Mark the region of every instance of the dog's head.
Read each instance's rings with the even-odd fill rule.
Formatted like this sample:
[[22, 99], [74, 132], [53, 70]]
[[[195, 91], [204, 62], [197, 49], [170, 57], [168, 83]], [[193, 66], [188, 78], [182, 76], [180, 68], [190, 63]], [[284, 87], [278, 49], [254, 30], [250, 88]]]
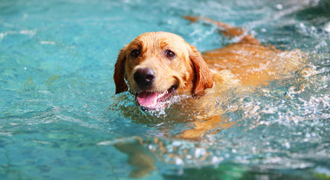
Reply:
[[212, 75], [207, 65], [196, 48], [188, 44], [179, 36], [171, 33], [163, 32], [149, 32], [140, 35], [120, 51], [117, 61], [115, 65], [114, 79], [116, 87], [116, 94], [129, 90], [132, 94], [136, 96], [137, 101], [141, 107], [148, 109], [152, 109], [156, 108], [159, 102], [167, 100], [174, 94], [197, 95], [203, 95], [206, 88], [211, 88], [213, 85], [213, 80]]

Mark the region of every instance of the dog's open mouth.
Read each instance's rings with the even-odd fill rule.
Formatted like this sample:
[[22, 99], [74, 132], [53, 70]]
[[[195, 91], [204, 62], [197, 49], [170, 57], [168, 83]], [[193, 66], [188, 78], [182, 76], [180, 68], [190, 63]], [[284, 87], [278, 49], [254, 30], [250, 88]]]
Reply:
[[175, 91], [177, 87], [175, 86], [173, 86], [167, 90], [166, 91], [161, 93], [157, 92], [153, 92], [145, 91], [138, 93], [136, 99], [140, 106], [145, 109], [155, 109], [159, 108], [159, 103], [165, 101], [171, 97], [171, 96]]

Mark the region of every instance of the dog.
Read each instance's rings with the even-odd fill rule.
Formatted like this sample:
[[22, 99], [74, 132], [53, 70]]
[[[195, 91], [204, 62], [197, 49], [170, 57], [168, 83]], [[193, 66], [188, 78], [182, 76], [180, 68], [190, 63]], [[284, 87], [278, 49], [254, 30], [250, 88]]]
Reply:
[[[282, 78], [297, 70], [302, 66], [303, 62], [300, 51], [282, 51], [277, 49], [272, 46], [264, 46], [255, 38], [251, 35], [247, 34], [245, 29], [233, 27], [224, 23], [215, 21], [208, 18], [202, 18], [205, 22], [214, 24], [218, 26], [221, 33], [230, 38], [234, 37], [238, 37], [238, 42], [229, 45], [225, 47], [205, 52], [202, 54], [193, 46], [187, 43], [184, 39], [177, 35], [166, 32], [148, 32], [140, 35], [122, 49], [119, 54], [115, 65], [114, 80], [116, 87], [116, 94], [127, 91], [134, 95], [137, 103], [144, 110], [152, 110], [166, 108], [170, 104], [168, 100], [175, 95], [192, 97], [185, 101], [185, 104], [189, 104], [194, 107], [182, 109], [182, 105], [178, 106], [172, 105], [172, 108], [180, 109], [180, 113], [187, 112], [189, 108], [193, 108], [193, 111], [198, 111], [201, 115], [195, 117], [195, 128], [181, 134], [181, 138], [192, 139], [199, 139], [208, 131], [214, 127], [219, 123], [219, 113], [222, 110], [218, 110], [216, 115], [209, 113], [215, 108], [210, 106], [213, 102], [215, 98], [221, 96], [221, 92], [231, 87], [238, 87], [242, 89], [254, 89], [250, 87], [262, 86], [273, 80]], [[185, 19], [195, 22], [202, 19], [196, 17], [186, 16]]]
[[[257, 87], [263, 86], [274, 80], [288, 77], [301, 68], [304, 64], [304, 60], [300, 51], [285, 51], [279, 50], [272, 46], [265, 46], [260, 43], [258, 39], [248, 34], [246, 30], [228, 25], [224, 23], [215, 21], [208, 18], [202, 18], [187, 16], [185, 18], [193, 23], [202, 19], [205, 23], [211, 23], [219, 26], [219, 32], [228, 37], [238, 39], [236, 43], [230, 44], [222, 48], [200, 53], [197, 48], [191, 45], [178, 35], [166, 32], [149, 32], [141, 34], [130, 43], [120, 50], [115, 66], [114, 75], [114, 80], [116, 87], [116, 94], [127, 91], [134, 95], [137, 104], [143, 111], [153, 111], [161, 109], [170, 109], [167, 118], [171, 118], [169, 114], [173, 114], [173, 119], [177, 116], [182, 116], [178, 119], [190, 118], [193, 127], [183, 131], [176, 136], [176, 138], [194, 140], [198, 140], [203, 138], [205, 134], [211, 131], [215, 133], [220, 129], [230, 128], [236, 122], [231, 122], [222, 116], [223, 110], [216, 105], [220, 101], [222, 101], [221, 97], [229, 96], [228, 89], [234, 88], [237, 92], [252, 91]], [[141, 156], [146, 154], [141, 152], [141, 148], [136, 148], [123, 144], [117, 144], [115, 147], [123, 152], [129, 152], [130, 157]], [[155, 168], [152, 161], [145, 161], [141, 167], [147, 167], [147, 171]], [[171, 102], [174, 96], [178, 96], [187, 97], [178, 102]], [[299, 72], [303, 74], [308, 74], [308, 70]], [[133, 149], [140, 149], [138, 152]]]

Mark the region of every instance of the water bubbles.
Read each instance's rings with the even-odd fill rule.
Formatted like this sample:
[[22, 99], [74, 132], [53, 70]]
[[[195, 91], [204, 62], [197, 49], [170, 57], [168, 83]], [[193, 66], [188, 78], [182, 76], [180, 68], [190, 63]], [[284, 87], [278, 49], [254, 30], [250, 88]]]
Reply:
[[206, 151], [204, 148], [196, 148], [194, 153], [194, 157], [196, 158], [200, 158], [200, 157], [205, 155]]
[[284, 145], [284, 146], [286, 149], [290, 149], [290, 147], [291, 147], [289, 142], [285, 142]]
[[330, 21], [324, 25], [324, 30], [329, 33], [330, 33]]
[[193, 157], [189, 154], [185, 156], [187, 157], [186, 158], [189, 160]]
[[53, 41], [40, 41], [40, 44], [46, 44], [51, 45], [55, 45], [57, 44]]
[[183, 160], [179, 158], [175, 158], [175, 164], [179, 166], [180, 166], [184, 164]]
[[148, 145], [148, 149], [152, 152], [156, 151], [156, 147], [154, 145], [150, 144]]
[[212, 164], [215, 165], [219, 164], [220, 162], [224, 160], [224, 158], [223, 157], [219, 157], [213, 156], [211, 160]]
[[27, 35], [32, 37], [33, 36], [37, 33], [36, 32], [35, 30], [21, 30], [19, 33], [23, 35]]
[[276, 9], [281, 10], [283, 9], [283, 5], [282, 4], [278, 4], [274, 7], [276, 7]]

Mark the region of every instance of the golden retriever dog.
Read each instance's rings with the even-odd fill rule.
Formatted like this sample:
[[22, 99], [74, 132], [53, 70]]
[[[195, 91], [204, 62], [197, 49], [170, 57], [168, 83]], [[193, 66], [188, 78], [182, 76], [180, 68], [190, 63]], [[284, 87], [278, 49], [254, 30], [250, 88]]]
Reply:
[[[270, 46], [263, 46], [253, 35], [248, 35], [244, 29], [238, 28], [206, 18], [201, 19], [207, 23], [212, 23], [218, 26], [221, 33], [230, 38], [238, 38], [237, 42], [222, 48], [201, 53], [179, 36], [168, 32], [148, 32], [140, 35], [122, 49], [119, 54], [115, 65], [114, 80], [116, 87], [116, 94], [127, 91], [135, 96], [136, 102], [143, 110], [173, 109], [168, 114], [174, 113], [172, 117], [179, 116], [192, 119], [192, 128], [185, 130], [177, 135], [178, 138], [193, 140], [201, 139], [207, 133], [232, 126], [235, 122], [229, 122], [220, 115], [224, 112], [217, 105], [223, 96], [229, 96], [226, 90], [233, 88], [241, 92], [253, 91], [255, 87], [265, 86], [270, 81], [291, 76], [295, 71], [303, 69], [304, 60], [299, 50], [293, 51], [282, 51]], [[121, 151], [127, 153], [131, 162], [139, 167], [132, 172], [134, 177], [139, 177], [155, 168], [153, 158], [149, 156], [137, 145], [119, 143], [114, 146]], [[170, 100], [175, 96], [189, 97], [175, 103]], [[184, 18], [194, 23], [201, 18], [187, 16]], [[298, 71], [303, 75], [310, 74], [309, 69]]]
[[[221, 120], [219, 116], [222, 111], [218, 109], [216, 114], [212, 114], [212, 109], [214, 109], [210, 104], [214, 103], [216, 96], [221, 96], [221, 92], [230, 87], [239, 87], [242, 89], [251, 89], [250, 87], [262, 86], [273, 80], [283, 77], [299, 69], [303, 61], [299, 51], [287, 52], [278, 50], [271, 46], [264, 46], [255, 38], [251, 35], [246, 34], [245, 30], [240, 28], [236, 28], [229, 25], [206, 18], [202, 19], [207, 22], [216, 24], [224, 35], [228, 37], [238, 37], [238, 42], [219, 49], [208, 51], [202, 54], [193, 46], [187, 43], [184, 39], [177, 35], [166, 32], [148, 32], [140, 35], [122, 49], [119, 54], [115, 66], [114, 79], [116, 87], [116, 94], [121, 92], [128, 91], [135, 96], [137, 104], [144, 110], [151, 110], [165, 108], [170, 104], [168, 100], [175, 95], [182, 95], [193, 97], [181, 102], [195, 107], [193, 111], [200, 111], [199, 115], [195, 117], [195, 128], [184, 132], [178, 136], [188, 139], [199, 139], [208, 131], [216, 126]], [[199, 18], [187, 16], [185, 18], [193, 22], [199, 20]], [[184, 114], [189, 108], [179, 111]], [[170, 108], [178, 108], [183, 107], [174, 105]]]

